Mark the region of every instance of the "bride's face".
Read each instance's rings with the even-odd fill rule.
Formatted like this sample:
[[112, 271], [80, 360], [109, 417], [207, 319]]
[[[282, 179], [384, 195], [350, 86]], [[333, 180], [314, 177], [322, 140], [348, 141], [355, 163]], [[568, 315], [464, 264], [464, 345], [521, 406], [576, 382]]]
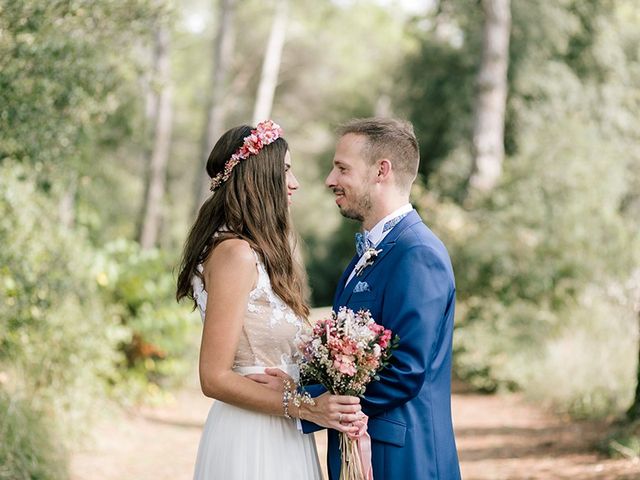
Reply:
[[299, 184], [292, 170], [291, 163], [291, 156], [289, 151], [287, 151], [284, 158], [285, 169], [286, 175], [286, 179], [288, 199], [288, 204], [291, 205], [292, 201], [292, 196], [295, 191], [299, 188]]

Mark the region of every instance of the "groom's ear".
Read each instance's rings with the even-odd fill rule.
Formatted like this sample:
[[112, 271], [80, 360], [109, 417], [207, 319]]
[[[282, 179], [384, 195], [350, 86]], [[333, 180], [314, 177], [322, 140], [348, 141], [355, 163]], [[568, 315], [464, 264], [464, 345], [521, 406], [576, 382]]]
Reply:
[[389, 159], [384, 158], [377, 161], [377, 179], [379, 182], [382, 181], [387, 180], [390, 176], [392, 172], [392, 165]]

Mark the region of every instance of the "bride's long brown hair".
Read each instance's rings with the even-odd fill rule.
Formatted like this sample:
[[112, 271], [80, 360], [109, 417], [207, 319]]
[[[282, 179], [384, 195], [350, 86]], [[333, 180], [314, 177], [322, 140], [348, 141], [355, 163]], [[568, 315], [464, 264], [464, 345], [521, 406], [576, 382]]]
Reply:
[[[310, 311], [304, 300], [304, 276], [301, 266], [296, 263], [293, 253], [294, 245], [289, 213], [284, 158], [289, 146], [283, 137], [274, 142], [262, 148], [259, 152], [236, 165], [229, 179], [218, 188], [202, 205], [185, 243], [177, 284], [176, 298], [179, 302], [184, 296], [194, 300], [191, 281], [194, 275], [201, 276], [197, 269], [198, 264], [204, 262], [218, 242], [230, 237], [243, 238], [260, 256], [268, 273], [273, 291], [299, 315], [306, 317]], [[231, 129], [222, 135], [209, 155], [206, 167], [207, 174], [211, 177], [222, 171], [226, 162], [243, 143], [244, 138], [251, 134], [251, 126], [244, 125]], [[229, 233], [214, 239], [214, 234], [223, 228]]]

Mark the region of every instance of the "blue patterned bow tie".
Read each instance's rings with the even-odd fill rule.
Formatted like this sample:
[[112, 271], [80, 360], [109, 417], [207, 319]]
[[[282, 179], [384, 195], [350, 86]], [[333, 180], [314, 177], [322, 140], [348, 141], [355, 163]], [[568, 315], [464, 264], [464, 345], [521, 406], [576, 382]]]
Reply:
[[365, 234], [358, 231], [355, 235], [356, 251], [358, 256], [362, 256], [366, 249], [372, 245]]
[[[359, 232], [355, 234], [356, 251], [358, 256], [362, 256], [366, 249], [373, 246], [372, 242], [368, 237], [368, 232], [363, 233]], [[407, 214], [407, 213], [397, 216], [386, 222], [383, 227], [383, 234], [390, 230], [400, 222]]]

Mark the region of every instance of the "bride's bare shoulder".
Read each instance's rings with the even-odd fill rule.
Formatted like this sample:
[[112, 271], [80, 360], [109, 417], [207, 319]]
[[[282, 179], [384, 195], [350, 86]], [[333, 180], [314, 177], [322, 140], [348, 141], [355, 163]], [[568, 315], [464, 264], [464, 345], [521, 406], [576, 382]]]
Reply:
[[234, 273], [244, 273], [255, 272], [256, 257], [249, 243], [245, 240], [237, 238], [229, 238], [216, 245], [203, 263], [205, 277], [218, 272], [223, 272], [227, 274]]

